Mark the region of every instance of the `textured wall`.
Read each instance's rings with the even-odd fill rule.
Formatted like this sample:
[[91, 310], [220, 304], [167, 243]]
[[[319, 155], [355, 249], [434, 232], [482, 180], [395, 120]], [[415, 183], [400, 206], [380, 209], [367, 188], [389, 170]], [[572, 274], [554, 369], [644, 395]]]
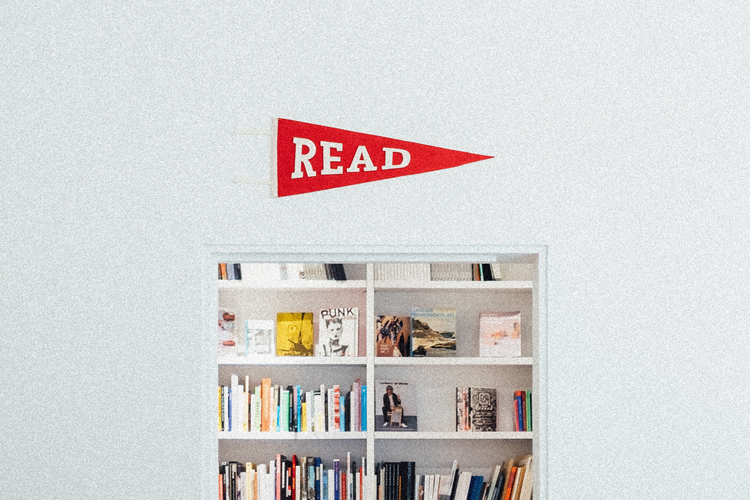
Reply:
[[[258, 2], [89, 5], [72, 2], [41, 7], [23, 3], [0, 5], [0, 167], [0, 249], [2, 345], [0, 352], [0, 490], [2, 498], [102, 498], [197, 498], [200, 444], [200, 250], [207, 243], [384, 244], [543, 244], [549, 246], [549, 499], [742, 498], [750, 488], [746, 474], [731, 464], [750, 463], [748, 405], [748, 206], [750, 11], [738, 2], [707, 2], [679, 6], [612, 4], [561, 7], [543, 3], [474, 2], [471, 8], [390, 2], [282, 7]], [[273, 115], [495, 156], [490, 160], [440, 172], [284, 199], [270, 199], [267, 186], [234, 183], [233, 178], [268, 176], [268, 138], [234, 134], [237, 128], [268, 128]]]

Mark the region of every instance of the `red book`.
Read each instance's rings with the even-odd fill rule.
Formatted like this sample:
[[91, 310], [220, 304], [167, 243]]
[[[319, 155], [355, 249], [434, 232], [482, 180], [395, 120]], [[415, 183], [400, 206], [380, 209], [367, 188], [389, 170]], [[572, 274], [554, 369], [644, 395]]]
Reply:
[[292, 465], [290, 473], [290, 478], [291, 498], [294, 499], [296, 498], [296, 473], [297, 459], [296, 455], [292, 455]]

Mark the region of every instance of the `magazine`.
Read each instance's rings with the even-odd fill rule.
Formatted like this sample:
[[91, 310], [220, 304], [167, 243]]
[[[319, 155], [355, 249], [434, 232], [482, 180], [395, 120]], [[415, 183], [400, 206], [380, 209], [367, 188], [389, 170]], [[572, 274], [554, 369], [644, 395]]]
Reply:
[[376, 357], [409, 357], [411, 354], [410, 317], [398, 316], [386, 316], [382, 315], [376, 317], [376, 325], [375, 329], [376, 341]]
[[417, 398], [408, 382], [387, 380], [376, 382], [375, 404], [376, 408], [375, 421], [376, 431], [417, 431]]
[[334, 357], [338, 356], [353, 357], [358, 356], [358, 327], [359, 321], [358, 308], [333, 308], [321, 310], [319, 315], [318, 332], [319, 343], [317, 351], [317, 356]]
[[456, 310], [451, 308], [412, 308], [411, 320], [412, 356], [445, 357], [456, 356]]
[[313, 313], [309, 312], [299, 313], [297, 312], [293, 313], [278, 313], [277, 316], [276, 356], [313, 356]]
[[518, 310], [513, 312], [485, 312], [480, 314], [480, 357], [517, 357], [521, 356], [521, 314]]

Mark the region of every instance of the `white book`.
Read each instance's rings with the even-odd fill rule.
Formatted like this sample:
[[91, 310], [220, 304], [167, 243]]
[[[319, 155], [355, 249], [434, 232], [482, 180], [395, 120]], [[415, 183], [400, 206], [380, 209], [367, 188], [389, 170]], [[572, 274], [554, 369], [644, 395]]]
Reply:
[[313, 397], [314, 405], [314, 432], [325, 432], [325, 419], [324, 396], [325, 392], [319, 393], [316, 392]]
[[301, 498], [301, 467], [300, 465], [296, 465], [295, 470], [295, 500], [300, 500]]
[[334, 388], [330, 388], [328, 391], [328, 401], [327, 416], [328, 414], [327, 428], [329, 432], [333, 432], [335, 429], [334, 416]]
[[334, 470], [332, 469], [327, 470], [328, 476], [328, 498], [329, 500], [333, 500], [335, 497], [335, 492], [334, 488], [335, 482]]
[[462, 471], [459, 475], [458, 485], [457, 486], [455, 500], [467, 500], [471, 479], [473, 473], [466, 471]]
[[306, 394], [306, 425], [305, 432], [313, 432], [313, 416], [314, 402], [313, 391], [308, 391]]
[[231, 415], [230, 430], [235, 432], [238, 428], [237, 425], [239, 421], [238, 415], [238, 411], [239, 407], [238, 402], [240, 399], [238, 392], [238, 377], [236, 374], [232, 374], [230, 378], [231, 400]]
[[243, 431], [247, 432], [250, 430], [249, 423], [249, 398], [251, 391], [249, 383], [249, 376], [245, 376], [245, 380], [243, 396]]
[[497, 480], [502, 467], [501, 465], [497, 465], [494, 470], [491, 481], [488, 486], [488, 491], [487, 498], [492, 500]]
[[243, 282], [246, 282], [257, 285], [278, 283], [281, 278], [280, 267], [278, 263], [241, 263], [241, 270]]

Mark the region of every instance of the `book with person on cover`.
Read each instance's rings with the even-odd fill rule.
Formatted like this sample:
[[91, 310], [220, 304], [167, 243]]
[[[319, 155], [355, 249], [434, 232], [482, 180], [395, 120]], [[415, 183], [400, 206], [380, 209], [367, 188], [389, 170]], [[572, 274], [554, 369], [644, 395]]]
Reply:
[[409, 357], [411, 354], [411, 341], [410, 328], [411, 318], [404, 316], [388, 316], [382, 315], [376, 317], [376, 325], [375, 329], [376, 341], [376, 347], [375, 349], [377, 357]]
[[452, 308], [412, 308], [411, 321], [412, 356], [443, 357], [451, 357], [456, 355], [456, 310]]
[[385, 381], [376, 381], [376, 396], [375, 404], [376, 410], [375, 419], [376, 431], [417, 431], [417, 399], [409, 383], [401, 381]]
[[235, 314], [232, 312], [222, 308], [218, 308], [218, 330], [217, 334], [218, 346], [218, 356], [220, 357], [237, 355], [237, 338], [235, 330]]
[[276, 338], [276, 356], [313, 356], [313, 313], [308, 312], [277, 313]]
[[245, 356], [268, 356], [273, 355], [273, 341], [274, 325], [272, 320], [255, 320], [251, 319], [246, 321], [245, 342]]
[[520, 311], [514, 311], [512, 312], [486, 312], [480, 313], [480, 357], [521, 357], [521, 315]]
[[334, 308], [321, 310], [319, 314], [319, 342], [317, 356], [334, 357], [340, 356], [349, 357], [354, 357], [358, 355], [358, 331], [359, 319], [358, 308], [354, 307]]

